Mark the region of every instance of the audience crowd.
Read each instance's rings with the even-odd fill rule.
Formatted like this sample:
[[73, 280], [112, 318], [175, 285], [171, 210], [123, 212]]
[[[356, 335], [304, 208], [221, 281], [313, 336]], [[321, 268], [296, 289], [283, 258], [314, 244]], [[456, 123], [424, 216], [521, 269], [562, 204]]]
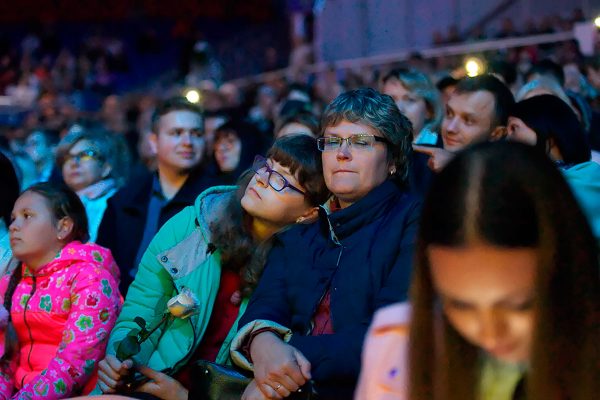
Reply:
[[[358, 69], [309, 70], [303, 40], [296, 40], [287, 74], [266, 73], [260, 81], [226, 81], [227, 72], [213, 48], [199, 36], [191, 44], [184, 75], [157, 89], [123, 91], [118, 76], [131, 66], [120, 39], [100, 35], [89, 38], [78, 54], [63, 48], [49, 35], [24, 37], [19, 51], [1, 58], [0, 91], [13, 103], [2, 113], [0, 143], [0, 399], [54, 399], [87, 396], [109, 399], [117, 395], [140, 399], [371, 399], [590, 400], [600, 389], [600, 58], [582, 56], [573, 42], [528, 46], [480, 54], [486, 65], [482, 74], [468, 78], [458, 56], [426, 59], [416, 53], [401, 62]], [[548, 32], [556, 25], [544, 20], [536, 27], [528, 23], [526, 33]], [[496, 38], [517, 34], [508, 19]], [[183, 87], [198, 89], [198, 102], [184, 98]], [[581, 19], [578, 11], [560, 27]], [[81, 93], [94, 93], [92, 102]]]

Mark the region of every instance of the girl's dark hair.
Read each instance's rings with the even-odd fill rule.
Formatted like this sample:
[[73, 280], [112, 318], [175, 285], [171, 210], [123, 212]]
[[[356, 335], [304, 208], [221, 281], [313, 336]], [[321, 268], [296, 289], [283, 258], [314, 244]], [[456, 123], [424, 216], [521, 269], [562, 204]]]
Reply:
[[[32, 192], [41, 195], [45, 199], [55, 221], [68, 217], [73, 221], [73, 228], [70, 234], [65, 240], [68, 242], [77, 240], [78, 241], [85, 242], [89, 239], [87, 218], [84, 206], [78, 196], [70, 189], [64, 185], [58, 185], [46, 182], [33, 185], [22, 193]], [[4, 354], [0, 359], [0, 370], [6, 367], [16, 352], [18, 345], [18, 341], [15, 330], [10, 317], [14, 292], [22, 277], [22, 269], [21, 265], [17, 265], [10, 278], [4, 297], [3, 305], [9, 314], [9, 322], [6, 329], [5, 338], [5, 350]]]
[[[479, 243], [508, 248], [523, 247], [534, 248], [538, 254], [534, 308], [535, 322], [525, 388], [528, 399], [562, 399], [581, 400], [593, 398], [600, 392], [600, 282], [597, 244], [586, 220], [565, 180], [549, 158], [532, 147], [517, 143], [484, 143], [460, 153], [434, 180], [423, 206], [411, 291], [413, 311], [410, 331], [409, 364], [410, 399], [472, 400], [477, 398], [480, 350], [466, 341], [451, 325], [444, 316], [433, 285], [427, 251], [430, 245], [461, 247]], [[445, 199], [445, 207], [439, 207], [439, 198]]]
[[73, 228], [69, 236], [65, 238], [65, 242], [76, 241], [86, 242], [89, 240], [88, 221], [84, 205], [79, 198], [76, 193], [65, 185], [47, 182], [43, 182], [31, 186], [22, 193], [31, 192], [35, 193], [45, 198], [55, 220], [58, 221], [63, 218], [68, 217], [73, 221]]
[[[256, 285], [261, 274], [268, 253], [272, 245], [271, 239], [258, 244], [253, 239], [250, 232], [251, 217], [241, 208], [241, 200], [248, 184], [255, 174], [250, 170], [243, 173], [238, 181], [238, 188], [235, 195], [231, 196], [224, 214], [229, 217], [211, 225], [213, 243], [221, 252], [221, 261], [223, 268], [240, 272], [243, 280], [243, 294], [248, 296]], [[311, 205], [316, 206], [323, 203], [327, 200], [329, 193], [325, 185], [322, 170], [321, 155], [317, 148], [315, 139], [306, 135], [293, 135], [277, 139], [267, 153], [267, 157], [272, 159], [289, 169], [291, 174], [296, 175], [300, 184], [306, 191], [306, 201]]]
[[15, 202], [19, 195], [20, 190], [19, 183], [15, 169], [10, 159], [0, 152], [0, 187], [2, 187], [2, 194], [0, 197], [0, 216], [4, 221], [7, 227], [9, 226], [11, 213]]
[[568, 164], [579, 164], [590, 160], [591, 152], [582, 126], [572, 109], [562, 100], [556, 96], [546, 94], [529, 98], [516, 103], [509, 116], [521, 119], [528, 127], [534, 131], [537, 137], [536, 147], [547, 154], [549, 141], [553, 140], [561, 153], [564, 162]]

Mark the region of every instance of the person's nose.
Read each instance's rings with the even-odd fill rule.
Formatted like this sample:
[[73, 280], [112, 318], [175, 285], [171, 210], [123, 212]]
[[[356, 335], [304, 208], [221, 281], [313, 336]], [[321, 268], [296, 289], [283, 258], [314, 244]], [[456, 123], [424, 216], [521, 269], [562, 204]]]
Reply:
[[192, 136], [190, 131], [186, 131], [181, 134], [181, 143], [186, 145], [190, 145], [191, 147], [192, 141]]
[[20, 223], [18, 218], [16, 218], [10, 223], [9, 228], [9, 232], [14, 232], [20, 229]]
[[78, 166], [80, 163], [80, 158], [77, 156], [71, 156], [66, 160], [65, 164], [67, 164], [67, 166], [72, 167]]
[[459, 122], [458, 118], [455, 116], [456, 117], [448, 118], [446, 125], [446, 131], [449, 132], [454, 133], [458, 132]]
[[480, 313], [478, 323], [478, 341], [483, 348], [489, 350], [493, 349], [501, 342], [506, 330], [506, 323], [505, 318], [500, 311], [492, 310], [488, 310]]
[[351, 159], [352, 154], [351, 153], [350, 145], [348, 140], [343, 140], [340, 145], [340, 146], [337, 151], [337, 159], [340, 160], [347, 160]]
[[406, 112], [406, 108], [404, 102], [402, 101], [397, 101], [396, 104], [400, 111], [404, 114]]
[[256, 171], [255, 177], [256, 183], [260, 186], [265, 188], [268, 184], [268, 174], [266, 170], [262, 170], [257, 172]]

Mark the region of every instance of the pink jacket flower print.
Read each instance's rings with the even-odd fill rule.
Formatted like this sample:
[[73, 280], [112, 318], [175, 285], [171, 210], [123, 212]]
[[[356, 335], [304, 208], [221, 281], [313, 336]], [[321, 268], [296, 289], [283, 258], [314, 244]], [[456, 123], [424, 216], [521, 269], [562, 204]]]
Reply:
[[[79, 242], [70, 242], [55, 259], [33, 274], [26, 265], [22, 265], [22, 278], [14, 293], [10, 312], [13, 324], [17, 333], [19, 350], [10, 370], [0, 374], [0, 399], [58, 399], [89, 392], [95, 386], [97, 362], [104, 357], [108, 336], [116, 321], [122, 303], [118, 288], [119, 270], [109, 250], [94, 244], [83, 244]], [[11, 276], [6, 275], [0, 281], [0, 295], [4, 296]]]

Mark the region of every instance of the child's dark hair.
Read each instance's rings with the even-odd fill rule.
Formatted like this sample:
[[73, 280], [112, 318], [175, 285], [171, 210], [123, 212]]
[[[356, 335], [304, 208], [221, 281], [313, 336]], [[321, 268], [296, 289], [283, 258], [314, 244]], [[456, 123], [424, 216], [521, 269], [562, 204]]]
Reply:
[[[256, 285], [261, 274], [268, 253], [272, 245], [271, 239], [257, 245], [250, 233], [250, 223], [251, 217], [241, 208], [241, 200], [248, 184], [254, 175], [253, 171], [249, 170], [242, 174], [238, 181], [238, 189], [234, 196], [231, 196], [224, 215], [229, 217], [212, 225], [213, 243], [221, 252], [221, 262], [224, 269], [239, 271], [242, 277], [244, 295], [248, 296]], [[289, 168], [291, 174], [298, 176], [298, 181], [306, 190], [306, 200], [311, 205], [316, 206], [325, 202], [329, 194], [324, 182], [322, 170], [321, 155], [317, 150], [316, 139], [305, 135], [293, 135], [277, 139], [267, 153], [267, 157], [275, 160], [283, 166]]]
[[65, 185], [45, 182], [33, 185], [22, 193], [32, 192], [44, 197], [55, 221], [58, 221], [63, 218], [68, 217], [73, 221], [73, 228], [69, 236], [65, 238], [65, 242], [76, 241], [85, 242], [89, 241], [88, 221], [84, 205], [79, 198], [76, 193]]
[[[35, 193], [43, 197], [45, 200], [54, 220], [58, 221], [63, 218], [68, 217], [73, 221], [73, 229], [69, 235], [65, 240], [67, 243], [75, 240], [85, 242], [89, 239], [88, 228], [88, 223], [85, 209], [77, 194], [64, 185], [52, 184], [48, 182], [33, 185], [24, 191], [22, 194], [29, 192]], [[8, 313], [8, 323], [5, 333], [5, 351], [3, 355], [0, 359], [0, 370], [7, 368], [8, 364], [18, 349], [18, 341], [14, 327], [11, 321], [10, 313], [12, 306], [13, 295], [22, 277], [22, 268], [19, 263], [14, 270], [11, 275], [4, 297], [3, 305]]]

